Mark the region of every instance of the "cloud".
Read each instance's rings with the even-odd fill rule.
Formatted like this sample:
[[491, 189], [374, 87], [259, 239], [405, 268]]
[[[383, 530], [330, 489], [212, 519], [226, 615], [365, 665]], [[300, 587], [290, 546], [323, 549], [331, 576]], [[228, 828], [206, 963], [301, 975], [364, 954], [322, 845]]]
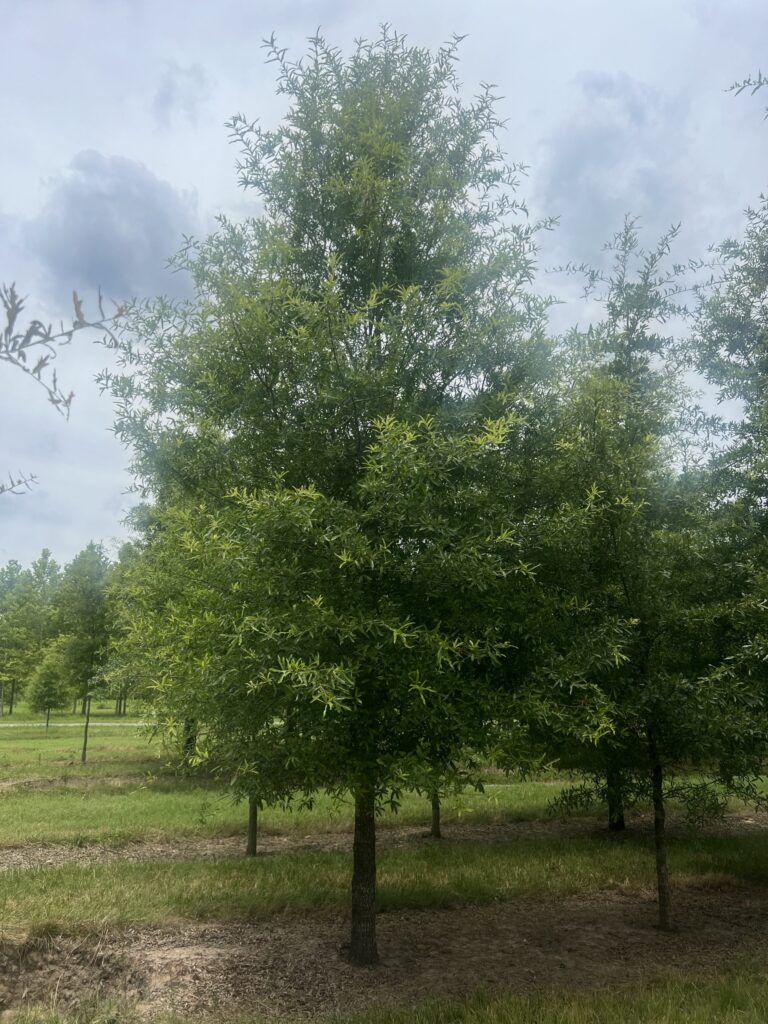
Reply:
[[41, 265], [53, 302], [67, 303], [73, 287], [82, 293], [101, 287], [104, 294], [117, 300], [163, 293], [177, 296], [186, 293], [186, 281], [166, 269], [167, 258], [179, 249], [182, 234], [196, 232], [197, 216], [194, 198], [160, 179], [141, 163], [122, 157], [105, 155], [90, 149], [76, 155], [66, 173], [50, 181], [48, 197], [39, 215], [24, 226], [25, 245]]
[[166, 66], [153, 100], [152, 108], [158, 127], [169, 128], [177, 116], [193, 124], [197, 122], [199, 110], [208, 96], [208, 84], [204, 70], [200, 64], [194, 64], [184, 67], [173, 61]]
[[620, 228], [626, 213], [640, 218], [649, 245], [672, 224], [684, 219], [695, 201], [695, 186], [680, 157], [687, 147], [688, 101], [664, 96], [628, 75], [592, 72], [579, 74], [573, 84], [571, 105], [544, 146], [537, 177], [537, 200], [545, 212], [562, 216], [555, 243], [561, 257], [597, 262], [602, 245]]

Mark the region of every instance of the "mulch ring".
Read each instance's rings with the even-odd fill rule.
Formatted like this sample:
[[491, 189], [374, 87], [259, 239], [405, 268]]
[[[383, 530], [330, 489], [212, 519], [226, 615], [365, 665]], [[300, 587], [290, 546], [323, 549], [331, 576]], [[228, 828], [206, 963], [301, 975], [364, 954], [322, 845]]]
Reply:
[[276, 1021], [317, 1020], [333, 1012], [351, 1013], [373, 1007], [412, 1007], [431, 997], [458, 997], [478, 990], [528, 992], [639, 984], [667, 972], [712, 973], [735, 958], [765, 956], [768, 949], [768, 893], [732, 885], [728, 879], [677, 885], [675, 895], [679, 931], [668, 935], [655, 928], [655, 899], [651, 890], [620, 889], [553, 899], [522, 898], [483, 906], [381, 914], [378, 925], [379, 963], [372, 968], [353, 968], [339, 954], [347, 932], [347, 921], [339, 915], [318, 914], [274, 916], [255, 921], [129, 928], [80, 939], [61, 937], [13, 942], [7, 938], [0, 946], [0, 1011], [38, 1000], [67, 1006], [98, 993], [135, 1002], [147, 1019], [170, 1011], [199, 1018], [221, 1012], [259, 1014]]

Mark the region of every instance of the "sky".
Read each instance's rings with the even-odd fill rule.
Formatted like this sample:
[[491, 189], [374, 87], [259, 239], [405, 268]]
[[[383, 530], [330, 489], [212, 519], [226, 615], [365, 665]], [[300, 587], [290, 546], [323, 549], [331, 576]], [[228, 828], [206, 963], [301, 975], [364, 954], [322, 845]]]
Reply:
[[[507, 129], [501, 140], [510, 158], [529, 166], [521, 190], [534, 216], [558, 216], [560, 226], [543, 239], [540, 257], [543, 287], [549, 291], [547, 269], [569, 260], [593, 262], [628, 212], [638, 217], [649, 246], [672, 222], [683, 224], [674, 254], [682, 260], [706, 255], [708, 246], [743, 230], [743, 210], [768, 188], [768, 127], [763, 119], [766, 95], [733, 97], [726, 87], [760, 68], [768, 32], [767, 0], [505, 0], [388, 0], [384, 2], [304, 0], [0, 0], [3, 34], [0, 183], [0, 283], [15, 281], [27, 298], [28, 313], [56, 322], [70, 316], [73, 287], [91, 304], [97, 287], [113, 299], [184, 293], [185, 283], [165, 267], [184, 235], [205, 235], [221, 212], [238, 219], [258, 211], [254, 196], [239, 190], [225, 123], [236, 112], [272, 127], [285, 111], [261, 44], [271, 34], [297, 58], [319, 26], [329, 42], [348, 52], [357, 37], [374, 37], [384, 21], [418, 45], [436, 48], [454, 33], [462, 34], [460, 74], [468, 98], [482, 81], [495, 83]], [[76, 391], [69, 420], [64, 421], [34, 384], [0, 363], [0, 471], [34, 472], [39, 482], [22, 496], [0, 496], [0, 564], [12, 558], [28, 564], [46, 546], [64, 563], [91, 540], [102, 540], [112, 552], [127, 531], [122, 521], [133, 500], [127, 454], [110, 430], [114, 412], [93, 379], [111, 355], [82, 334], [57, 357], [63, 385]], [[579, 317], [571, 306], [557, 316]]]

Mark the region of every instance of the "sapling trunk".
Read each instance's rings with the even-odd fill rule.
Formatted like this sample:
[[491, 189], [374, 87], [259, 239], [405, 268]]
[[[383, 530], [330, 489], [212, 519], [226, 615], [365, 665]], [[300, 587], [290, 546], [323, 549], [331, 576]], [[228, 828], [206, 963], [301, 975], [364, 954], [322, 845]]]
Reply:
[[85, 764], [87, 760], [87, 751], [91, 706], [91, 700], [89, 696], [85, 702], [85, 717], [82, 752], [81, 757], [81, 763]]
[[355, 797], [355, 818], [353, 852], [352, 905], [351, 935], [349, 958], [354, 965], [366, 965], [375, 963], [378, 958], [376, 939], [376, 838], [374, 789], [360, 790]]
[[621, 770], [612, 766], [607, 769], [606, 776], [608, 808], [608, 826], [610, 831], [624, 831], [625, 825], [623, 786]]
[[674, 925], [667, 859], [666, 826], [666, 816], [663, 789], [663, 767], [661, 763], [655, 741], [651, 735], [649, 742], [651, 758], [652, 792], [654, 815], [654, 832], [659, 918], [659, 927], [665, 931], [674, 931]]
[[253, 797], [249, 797], [249, 805], [246, 856], [256, 856], [257, 850], [258, 818], [258, 805], [257, 800]]
[[188, 766], [195, 753], [197, 740], [196, 723], [190, 719], [185, 719], [183, 723], [183, 753], [184, 761]]
[[439, 792], [434, 790], [431, 797], [431, 836], [438, 839], [442, 838], [441, 829], [441, 806]]

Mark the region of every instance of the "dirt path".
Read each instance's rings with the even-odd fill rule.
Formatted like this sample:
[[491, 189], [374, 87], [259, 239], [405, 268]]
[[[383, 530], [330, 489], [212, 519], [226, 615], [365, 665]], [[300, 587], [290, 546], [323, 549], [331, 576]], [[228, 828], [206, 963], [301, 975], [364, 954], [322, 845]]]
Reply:
[[317, 1020], [334, 1011], [352, 1012], [375, 1006], [412, 1006], [431, 996], [460, 996], [481, 989], [521, 992], [643, 983], [664, 972], [703, 973], [719, 969], [731, 959], [768, 950], [768, 893], [727, 886], [678, 886], [676, 900], [680, 931], [669, 936], [656, 930], [652, 892], [621, 890], [546, 900], [527, 898], [485, 906], [442, 911], [398, 912], [379, 916], [380, 963], [374, 968], [353, 969], [338, 954], [348, 926], [339, 915], [281, 916], [248, 923], [131, 928], [81, 940], [66, 938], [0, 944], [0, 1011], [30, 1001], [53, 999], [65, 1006], [97, 993], [136, 1000], [148, 1017], [173, 1011], [199, 1018], [209, 1011], [264, 1014], [274, 1020]]

